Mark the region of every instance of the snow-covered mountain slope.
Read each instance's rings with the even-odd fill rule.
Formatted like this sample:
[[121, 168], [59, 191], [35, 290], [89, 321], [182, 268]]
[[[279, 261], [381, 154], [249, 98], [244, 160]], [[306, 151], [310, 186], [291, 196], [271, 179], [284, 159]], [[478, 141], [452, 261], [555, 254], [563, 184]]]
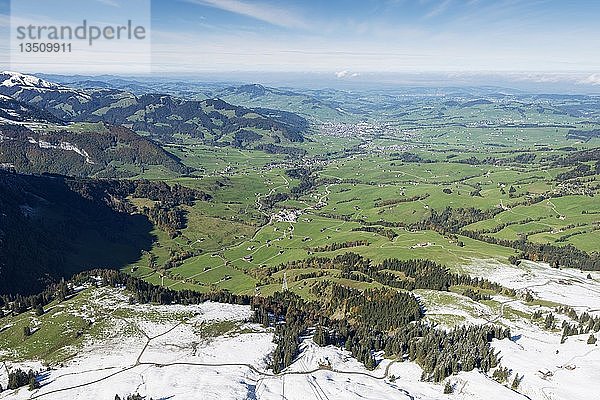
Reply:
[[5, 71], [0, 74], [0, 95], [9, 96], [18, 101], [32, 105], [51, 113], [64, 120], [69, 120], [77, 114], [78, 110], [84, 107], [90, 101], [91, 97], [86, 91], [70, 88], [41, 79], [37, 77], [16, 72]]
[[0, 123], [41, 123], [62, 124], [63, 122], [58, 118], [52, 114], [32, 105], [21, 102], [9, 96], [0, 94]]
[[54, 83], [46, 81], [32, 75], [28, 75], [17, 72], [11, 71], [4, 71], [0, 73], [0, 86], [9, 87], [14, 87], [38, 89], [60, 89], [64, 87]]
[[[253, 312], [249, 306], [207, 302], [199, 305], [166, 305], [130, 304], [128, 291], [106, 287], [88, 290], [67, 304], [61, 303], [51, 308], [41, 317], [27, 317], [46, 330], [66, 313], [82, 318], [100, 330], [95, 333], [86, 333], [81, 348], [72, 348], [73, 355], [68, 361], [41, 374], [41, 388], [31, 391], [25, 388], [0, 393], [0, 399], [50, 398], [61, 399], [114, 398], [116, 393], [122, 397], [133, 392], [154, 398], [235, 400], [239, 399], [276, 400], [284, 398], [291, 400], [317, 399], [342, 400], [377, 399], [460, 400], [590, 399], [589, 386], [600, 378], [597, 366], [600, 361], [599, 347], [586, 342], [588, 334], [575, 335], [561, 341], [560, 330], [551, 332], [509, 310], [520, 310], [524, 315], [534, 309], [549, 312], [552, 307], [526, 304], [520, 300], [510, 299], [503, 308], [504, 312], [490, 308], [487, 312], [491, 315], [498, 311], [497, 321], [511, 328], [514, 335], [511, 339], [494, 340], [494, 348], [501, 353], [502, 365], [510, 367], [511, 380], [500, 383], [487, 374], [476, 371], [461, 372], [446, 379], [455, 391], [451, 394], [444, 394], [444, 384], [422, 381], [422, 368], [413, 362], [383, 358], [380, 351], [375, 354], [378, 364], [374, 370], [368, 370], [345, 349], [333, 346], [320, 347], [314, 343], [309, 333], [301, 338], [300, 351], [294, 362], [281, 373], [275, 375], [269, 367], [269, 357], [274, 348], [273, 329], [247, 322]], [[26, 360], [6, 363], [7, 368], [31, 368], [42, 371], [46, 368]], [[521, 379], [518, 390], [511, 389], [511, 382], [517, 374]], [[0, 368], [0, 384], [5, 385], [9, 376]]]
[[[272, 329], [266, 329], [260, 325], [246, 322], [253, 313], [249, 306], [207, 302], [199, 305], [165, 305], [129, 304], [127, 292], [116, 289], [99, 288], [89, 292], [78, 306], [59, 304], [42, 318], [40, 324], [51, 324], [64, 313], [72, 313], [105, 329], [98, 337], [85, 336], [82, 346], [69, 361], [42, 374], [41, 387], [31, 392], [25, 387], [0, 393], [0, 399], [48, 398], [53, 399], [113, 399], [117, 393], [122, 398], [133, 392], [156, 399], [256, 400], [303, 399], [356, 400], [362, 399], [397, 400], [480, 399], [479, 393], [486, 393], [486, 399], [518, 400], [526, 398], [477, 372], [462, 375], [451, 379], [469, 381], [460, 397], [443, 394], [443, 385], [420, 381], [421, 369], [413, 363], [382, 360], [374, 371], [369, 371], [347, 351], [333, 346], [319, 347], [308, 337], [303, 338], [301, 354], [293, 364], [281, 374], [274, 374], [268, 365], [269, 355], [275, 347]], [[45, 368], [32, 362], [18, 363], [8, 362], [7, 369], [32, 368], [37, 370]], [[0, 384], [7, 385], [8, 375], [0, 368]]]

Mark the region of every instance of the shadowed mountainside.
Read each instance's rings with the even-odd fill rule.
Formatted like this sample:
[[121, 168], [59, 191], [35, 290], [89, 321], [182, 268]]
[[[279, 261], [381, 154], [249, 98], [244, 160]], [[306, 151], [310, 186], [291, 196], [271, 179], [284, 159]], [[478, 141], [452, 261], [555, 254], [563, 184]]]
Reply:
[[119, 212], [103, 198], [92, 196], [83, 196], [72, 188], [86, 183], [59, 177], [21, 175], [0, 171], [0, 294], [9, 293], [29, 294], [41, 290], [48, 283], [91, 268], [120, 268], [137, 260], [143, 250], [150, 250], [153, 239], [151, 224], [146, 216]]

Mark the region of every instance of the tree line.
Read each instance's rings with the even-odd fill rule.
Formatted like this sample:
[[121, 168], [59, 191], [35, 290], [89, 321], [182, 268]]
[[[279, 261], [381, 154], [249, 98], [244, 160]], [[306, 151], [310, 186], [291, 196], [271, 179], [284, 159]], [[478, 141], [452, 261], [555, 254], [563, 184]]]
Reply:
[[510, 330], [492, 325], [459, 327], [448, 331], [422, 321], [423, 311], [413, 294], [387, 289], [359, 290], [332, 283], [324, 282], [312, 288], [318, 294], [322, 302], [308, 302], [289, 292], [262, 299], [260, 307], [255, 308], [254, 321], [276, 327], [275, 341], [277, 345], [272, 362], [273, 369], [278, 372], [292, 363], [297, 354], [301, 336], [312, 329], [314, 342], [319, 345], [334, 345], [347, 349], [370, 370], [376, 366], [375, 352], [383, 350], [386, 356], [418, 363], [423, 369], [422, 379], [438, 382], [455, 373], [477, 369], [487, 372], [499, 364], [498, 354], [489, 346], [493, 339], [510, 338]]
[[315, 247], [309, 249], [310, 252], [326, 252], [335, 251], [340, 249], [347, 248], [363, 246], [368, 246], [371, 244], [366, 240], [356, 240], [354, 241], [338, 242]]
[[[202, 293], [189, 290], [176, 291], [149, 283], [140, 279], [115, 270], [93, 270], [78, 274], [65, 286], [86, 284], [103, 285], [127, 289], [131, 295], [130, 302], [165, 304], [197, 304], [207, 301], [213, 301], [234, 304], [250, 304], [254, 311], [253, 321], [276, 328], [274, 338], [277, 345], [272, 357], [271, 365], [275, 373], [290, 365], [298, 354], [301, 335], [313, 330], [316, 343], [324, 345], [331, 344], [346, 348], [370, 369], [376, 366], [374, 352], [382, 350], [390, 357], [396, 357], [417, 362], [424, 370], [422, 379], [440, 381], [451, 374], [476, 368], [486, 371], [498, 364], [498, 356], [491, 348], [490, 343], [494, 338], [501, 339], [510, 337], [510, 331], [492, 325], [461, 327], [446, 331], [422, 320], [424, 312], [418, 301], [412, 293], [387, 288], [360, 290], [325, 281], [314, 286], [311, 290], [318, 294], [319, 301], [307, 301], [288, 291], [276, 293], [269, 297], [238, 295], [225, 291]], [[370, 262], [357, 255], [351, 254], [328, 262], [367, 266]], [[396, 267], [397, 260], [385, 263], [386, 268], [397, 268], [416, 275], [420, 264], [399, 262], [402, 267]], [[49, 288], [48, 300], [57, 295], [54, 288]]]
[[374, 204], [375, 207], [382, 207], [394, 205], [398, 204], [423, 200], [430, 196], [429, 193], [425, 193], [420, 195], [416, 195], [411, 197], [392, 199], [382, 200], [376, 201]]

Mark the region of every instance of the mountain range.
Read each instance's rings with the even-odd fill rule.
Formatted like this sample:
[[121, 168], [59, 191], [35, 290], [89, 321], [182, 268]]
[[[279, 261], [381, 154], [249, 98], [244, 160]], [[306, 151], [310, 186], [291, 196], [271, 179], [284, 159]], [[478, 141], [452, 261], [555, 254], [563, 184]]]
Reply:
[[138, 175], [148, 167], [156, 167], [173, 174], [186, 174], [192, 172], [178, 158], [161, 147], [165, 143], [175, 143], [185, 140], [212, 146], [223, 146], [298, 154], [298, 149], [285, 147], [306, 140], [303, 134], [308, 128], [307, 120], [293, 113], [265, 108], [249, 108], [233, 105], [219, 98], [209, 98], [201, 100], [185, 100], [172, 95], [153, 93], [135, 94], [126, 90], [97, 87], [88, 88], [72, 87], [16, 72], [1, 72], [0, 77], [0, 165], [26, 173], [48, 172], [76, 176], [121, 177]]
[[253, 141], [283, 143], [301, 142], [305, 139], [300, 132], [307, 127], [306, 122], [297, 118], [292, 121], [284, 117], [265, 116], [261, 111], [233, 105], [219, 98], [199, 100], [185, 100], [172, 95], [157, 93], [147, 93], [139, 95], [121, 89], [99, 88], [83, 89], [66, 87], [31, 76], [13, 72], [0, 73], [0, 93], [49, 112], [61, 120], [73, 122], [104, 122], [126, 126], [137, 132], [145, 133], [156, 139], [167, 141], [174, 141], [176, 135], [185, 135], [223, 145], [245, 145], [236, 133], [252, 130], [261, 137]]

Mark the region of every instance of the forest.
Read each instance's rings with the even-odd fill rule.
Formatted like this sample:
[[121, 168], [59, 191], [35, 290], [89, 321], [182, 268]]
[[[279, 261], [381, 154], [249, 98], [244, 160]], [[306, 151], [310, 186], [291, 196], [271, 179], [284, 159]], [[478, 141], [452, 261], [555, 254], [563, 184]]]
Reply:
[[[55, 176], [31, 176], [17, 174], [0, 170], [0, 235], [0, 293], [30, 294], [39, 291], [51, 282], [58, 282], [62, 278], [69, 278], [72, 274], [92, 267], [119, 268], [137, 260], [143, 250], [150, 250], [153, 240], [151, 221], [172, 235], [186, 225], [185, 213], [179, 206], [183, 204], [192, 204], [196, 201], [210, 201], [210, 196], [203, 192], [178, 185], [170, 186], [162, 182], [101, 180]], [[154, 206], [138, 209], [127, 200], [128, 196], [147, 198], [156, 202]], [[96, 247], [102, 251], [90, 251], [90, 246]]]

